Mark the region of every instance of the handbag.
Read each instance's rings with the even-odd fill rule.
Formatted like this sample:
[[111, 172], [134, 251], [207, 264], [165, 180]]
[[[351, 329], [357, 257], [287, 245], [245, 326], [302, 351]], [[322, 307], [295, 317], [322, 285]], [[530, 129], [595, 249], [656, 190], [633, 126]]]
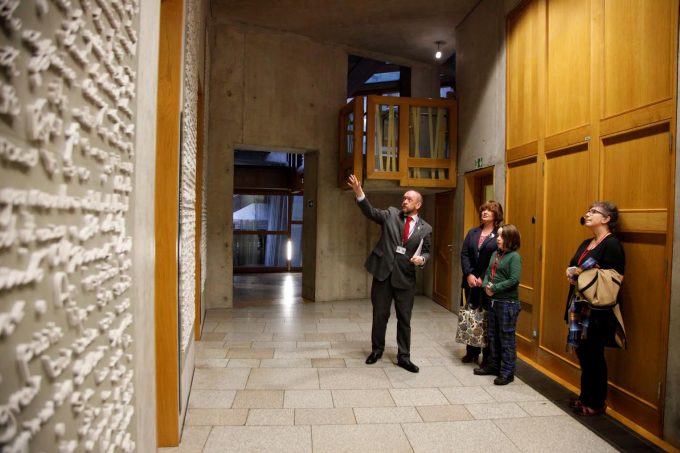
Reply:
[[458, 326], [456, 334], [456, 342], [476, 347], [487, 347], [487, 334], [488, 312], [480, 306], [479, 308], [472, 308], [468, 304], [459, 308], [458, 317]]

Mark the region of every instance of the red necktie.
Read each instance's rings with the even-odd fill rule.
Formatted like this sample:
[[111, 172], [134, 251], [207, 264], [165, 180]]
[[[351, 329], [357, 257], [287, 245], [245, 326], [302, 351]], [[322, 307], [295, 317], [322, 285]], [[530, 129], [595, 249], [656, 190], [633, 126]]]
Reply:
[[405, 222], [403, 234], [403, 244], [407, 244], [406, 243], [409, 237], [410, 225], [412, 218], [411, 216], [407, 216]]

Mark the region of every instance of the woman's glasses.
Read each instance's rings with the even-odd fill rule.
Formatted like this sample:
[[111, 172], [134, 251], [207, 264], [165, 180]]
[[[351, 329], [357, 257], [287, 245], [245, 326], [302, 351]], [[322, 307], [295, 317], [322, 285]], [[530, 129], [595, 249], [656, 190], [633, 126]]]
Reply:
[[594, 208], [590, 208], [586, 213], [587, 214], [593, 215], [598, 214], [603, 215], [601, 216], [606, 217], [608, 216], [601, 211], [600, 211]]

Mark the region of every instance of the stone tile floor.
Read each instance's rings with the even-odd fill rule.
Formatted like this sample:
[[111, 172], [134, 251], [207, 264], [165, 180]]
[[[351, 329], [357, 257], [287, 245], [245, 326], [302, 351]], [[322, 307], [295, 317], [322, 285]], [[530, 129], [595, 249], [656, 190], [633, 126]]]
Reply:
[[201, 341], [197, 343], [196, 367], [181, 444], [176, 448], [161, 448], [158, 452], [391, 452], [511, 451], [596, 452], [617, 450], [545, 397], [519, 379], [505, 387], [493, 386], [493, 377], [472, 375], [473, 365], [459, 362], [465, 348], [455, 342], [456, 316], [425, 297], [417, 297], [412, 316], [412, 359], [420, 368], [420, 373], [412, 374], [396, 366], [396, 318], [393, 311], [388, 327], [386, 351], [381, 361], [371, 367], [363, 362], [370, 351], [371, 305], [369, 300], [323, 303], [244, 307], [208, 311]]

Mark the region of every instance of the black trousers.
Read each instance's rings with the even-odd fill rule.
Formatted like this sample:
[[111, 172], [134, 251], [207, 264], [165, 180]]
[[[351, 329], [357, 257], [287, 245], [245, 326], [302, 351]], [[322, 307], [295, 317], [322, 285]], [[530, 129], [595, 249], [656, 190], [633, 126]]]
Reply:
[[584, 405], [593, 409], [599, 409], [603, 407], [606, 401], [608, 384], [607, 386], [608, 373], [604, 350], [604, 341], [596, 336], [593, 338], [588, 338], [582, 341], [580, 345], [576, 348], [576, 353], [579, 359], [581, 368], [581, 392], [579, 398]]
[[397, 318], [397, 330], [398, 360], [401, 361], [410, 359], [411, 328], [410, 324], [415, 292], [415, 286], [404, 290], [392, 287], [389, 276], [385, 281], [379, 281], [373, 278], [371, 290], [371, 297], [373, 312], [372, 332], [371, 336], [373, 352], [380, 353], [384, 352], [386, 330], [390, 314], [391, 304], [394, 299]]

